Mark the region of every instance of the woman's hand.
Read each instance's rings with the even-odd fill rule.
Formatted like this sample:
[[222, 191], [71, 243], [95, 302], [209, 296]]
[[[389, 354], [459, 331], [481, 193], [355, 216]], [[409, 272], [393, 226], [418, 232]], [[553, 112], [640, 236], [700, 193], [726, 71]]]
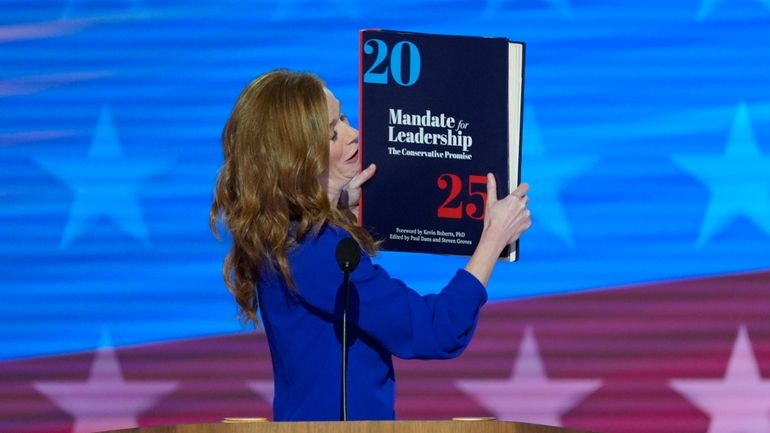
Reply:
[[525, 183], [520, 184], [511, 194], [498, 201], [497, 195], [496, 180], [490, 172], [487, 176], [487, 199], [482, 240], [486, 235], [499, 244], [498, 255], [505, 246], [515, 242], [531, 225], [531, 214], [527, 206], [529, 199], [527, 195], [529, 184]]
[[339, 207], [342, 208], [348, 207], [355, 215], [357, 212], [361, 195], [361, 186], [374, 176], [377, 167], [373, 163], [352, 178], [343, 189], [340, 199]]
[[465, 268], [469, 272], [475, 276], [482, 284], [487, 285], [489, 278], [498, 258], [504, 247], [516, 241], [531, 225], [531, 214], [527, 208], [529, 184], [523, 183], [517, 189], [502, 199], [498, 200], [496, 182], [494, 177], [490, 172], [487, 176], [487, 195], [483, 230], [478, 244], [474, 253]]

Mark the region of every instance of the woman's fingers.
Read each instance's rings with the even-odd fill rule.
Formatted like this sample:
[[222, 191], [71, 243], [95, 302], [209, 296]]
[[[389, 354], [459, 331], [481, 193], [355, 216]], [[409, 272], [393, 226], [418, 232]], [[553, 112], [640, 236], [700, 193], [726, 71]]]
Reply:
[[529, 190], [530, 187], [528, 183], [522, 183], [510, 194], [512, 195], [519, 198], [524, 198]]
[[496, 187], [493, 176], [488, 175], [488, 180], [487, 217], [485, 221], [485, 229], [489, 228], [502, 243], [509, 244], [517, 240], [531, 225], [531, 216], [530, 212], [527, 208], [529, 198], [527, 194], [529, 190], [529, 184], [524, 183], [520, 185], [510, 194], [501, 200], [496, 200], [496, 196], [491, 197], [492, 192], [496, 193]]
[[348, 185], [348, 188], [359, 188], [370, 179], [372, 178], [376, 170], [376, 165], [372, 163], [367, 168], [363, 170], [354, 177], [351, 180]]
[[508, 244], [515, 242], [524, 232], [530, 228], [532, 224], [530, 211], [528, 209], [524, 208], [517, 214], [512, 226], [513, 228], [511, 235], [509, 239]]
[[344, 189], [347, 194], [347, 203], [341, 203], [341, 207], [356, 207], [359, 203], [361, 192], [361, 186], [373, 177], [377, 168], [372, 162], [368, 167], [357, 174], [348, 182]]
[[491, 173], [487, 173], [487, 188], [486, 207], [488, 211], [494, 203], [498, 201], [496, 181], [495, 176]]

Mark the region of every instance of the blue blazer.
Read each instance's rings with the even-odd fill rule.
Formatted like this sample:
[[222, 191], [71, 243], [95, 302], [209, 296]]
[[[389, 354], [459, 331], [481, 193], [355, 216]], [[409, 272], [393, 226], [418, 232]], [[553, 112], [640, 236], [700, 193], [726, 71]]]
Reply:
[[[395, 378], [391, 357], [427, 359], [452, 358], [461, 354], [471, 340], [481, 307], [487, 299], [485, 288], [474, 276], [460, 269], [440, 293], [422, 296], [372, 263], [368, 254], [362, 253], [360, 264], [351, 275], [348, 327], [348, 418], [352, 420], [395, 420]], [[339, 420], [341, 412], [341, 301], [343, 274], [336, 261], [336, 247], [339, 241], [349, 235], [342, 229], [325, 227], [315, 237], [312, 233], [288, 255], [297, 291], [291, 292], [282, 279], [274, 273], [263, 274], [257, 290], [262, 322], [268, 338], [273, 366], [275, 389], [273, 408], [275, 421], [326, 420]]]

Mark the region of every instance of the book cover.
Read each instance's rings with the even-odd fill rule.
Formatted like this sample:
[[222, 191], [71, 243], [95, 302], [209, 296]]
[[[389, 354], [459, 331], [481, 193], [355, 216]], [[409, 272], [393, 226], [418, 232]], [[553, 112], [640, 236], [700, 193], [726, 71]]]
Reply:
[[[360, 34], [360, 136], [363, 167], [375, 162], [378, 168], [375, 176], [364, 186], [360, 211], [361, 222], [382, 244], [382, 250], [459, 255], [472, 255], [482, 231], [486, 196], [486, 173], [491, 172], [496, 176], [499, 198], [509, 194], [520, 182], [522, 108], [524, 64], [524, 44], [501, 38], [439, 35], [382, 30], [362, 30]], [[502, 251], [501, 259], [518, 260], [518, 242]]]

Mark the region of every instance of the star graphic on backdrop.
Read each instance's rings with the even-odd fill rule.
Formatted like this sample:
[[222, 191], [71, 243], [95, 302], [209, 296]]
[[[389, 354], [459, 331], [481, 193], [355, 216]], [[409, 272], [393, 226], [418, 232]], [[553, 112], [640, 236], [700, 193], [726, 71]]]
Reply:
[[33, 384], [38, 391], [44, 394], [62, 409], [75, 417], [72, 433], [85, 433], [117, 429], [136, 427], [138, 416], [144, 411], [152, 407], [164, 395], [173, 391], [179, 383], [175, 381], [127, 381], [123, 378], [119, 361], [109, 342], [109, 334], [103, 333], [101, 347], [97, 350], [87, 381], [38, 381]]
[[69, 19], [77, 15], [99, 15], [107, 13], [123, 13], [126, 11], [136, 15], [145, 15], [147, 10], [144, 4], [143, 0], [123, 0], [120, 6], [116, 7], [111, 5], [105, 8], [103, 1], [89, 0], [68, 0], [60, 18], [65, 19]]
[[125, 232], [144, 243], [149, 243], [149, 238], [138, 198], [138, 193], [146, 179], [164, 171], [170, 166], [172, 161], [159, 158], [131, 158], [124, 156], [114, 125], [111, 110], [105, 106], [101, 111], [97, 127], [87, 157], [43, 157], [36, 159], [39, 165], [69, 186], [75, 196], [69, 212], [69, 217], [60, 242], [60, 248], [67, 248], [72, 241], [82, 234], [100, 217], [105, 217], [111, 220]]
[[[702, 0], [700, 4], [696, 18], [697, 21], [701, 21], [705, 19], [715, 8], [719, 4], [724, 2], [726, 0]], [[770, 0], [757, 0], [761, 3], [770, 11]]]
[[254, 381], [248, 381], [248, 387], [257, 394], [264, 400], [269, 404], [273, 405], [274, 393], [274, 380], [256, 380]]
[[710, 415], [711, 419], [708, 433], [770, 433], [770, 380], [763, 380], [760, 373], [745, 326], [741, 326], [734, 344], [724, 377], [720, 379], [675, 379], [670, 381], [670, 386], [683, 395], [693, 404]]
[[318, 8], [308, 9], [305, 0], [279, 0], [277, 7], [273, 13], [273, 19], [280, 21], [290, 19], [291, 17], [298, 16], [305, 18], [310, 14], [317, 18], [319, 14], [325, 17], [339, 17], [356, 18], [358, 14], [356, 8], [355, 3], [351, 0], [333, 0], [334, 7], [327, 5], [322, 8]]
[[456, 382], [458, 387], [501, 420], [511, 420], [556, 426], [561, 426], [560, 417], [584, 399], [586, 395], [598, 389], [602, 385], [602, 380], [568, 379], [548, 379], [532, 329], [528, 326], [525, 331], [510, 377], [506, 379], [462, 380]]
[[[488, 18], [498, 17], [503, 10], [507, 8], [506, 3], [515, 3], [515, 0], [487, 0], [484, 12], [484, 16]], [[569, 0], [542, 0], [555, 10], [565, 19], [573, 19], [573, 12]]]
[[702, 246], [717, 233], [723, 230], [740, 216], [746, 217], [770, 237], [770, 155], [761, 154], [753, 132], [747, 106], [742, 102], [738, 107], [724, 154], [715, 156], [705, 155], [675, 155], [671, 157], [679, 167], [702, 182], [710, 191], [711, 195], [700, 230], [697, 245]]
[[587, 171], [596, 161], [597, 157], [585, 156], [565, 156], [557, 158], [547, 156], [544, 147], [534, 108], [527, 105], [525, 112], [523, 147], [523, 158], [525, 162], [521, 179], [533, 185], [530, 195], [532, 202], [530, 206], [538, 216], [537, 225], [558, 237], [568, 245], [574, 248], [574, 241], [570, 225], [560, 196], [560, 192], [572, 178]]

